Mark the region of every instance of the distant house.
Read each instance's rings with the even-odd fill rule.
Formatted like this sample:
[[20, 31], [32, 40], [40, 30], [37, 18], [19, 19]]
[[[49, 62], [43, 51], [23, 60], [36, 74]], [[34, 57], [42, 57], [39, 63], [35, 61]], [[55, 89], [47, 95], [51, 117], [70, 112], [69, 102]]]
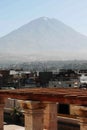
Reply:
[[75, 71], [71, 70], [67, 69], [69, 70], [63, 70], [63, 69], [58, 72], [60, 73], [57, 73], [57, 74], [53, 76], [53, 80], [51, 81], [49, 81], [49, 87], [66, 87], [64, 88], [71, 87], [79, 87], [79, 80], [78, 75]]
[[45, 87], [47, 87], [49, 82], [52, 78], [52, 72], [39, 72], [39, 76], [40, 86]]
[[7, 86], [9, 78], [9, 70], [0, 70], [0, 87], [4, 87]]
[[80, 77], [80, 83], [87, 83], [87, 76], [84, 74], [83, 73]]

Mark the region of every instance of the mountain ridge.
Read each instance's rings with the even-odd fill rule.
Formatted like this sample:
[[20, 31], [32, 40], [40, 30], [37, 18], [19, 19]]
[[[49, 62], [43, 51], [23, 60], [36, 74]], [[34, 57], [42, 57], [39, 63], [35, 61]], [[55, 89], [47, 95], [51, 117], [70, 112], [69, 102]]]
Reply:
[[[54, 60], [54, 59], [58, 60], [71, 59], [82, 59], [85, 57], [82, 56], [86, 55], [87, 41], [87, 37], [81, 34], [74, 30], [70, 27], [66, 25], [60, 21], [54, 18], [42, 17], [41, 17], [34, 20], [11, 32], [7, 35], [0, 38], [0, 51], [4, 56], [4, 54], [8, 54], [20, 57], [20, 59], [22, 58], [21, 56], [25, 55], [27, 60], [29, 59], [33, 60], [48, 59]], [[33, 56], [35, 57], [36, 55], [36, 58], [33, 58]], [[9, 56], [8, 57], [9, 59]]]

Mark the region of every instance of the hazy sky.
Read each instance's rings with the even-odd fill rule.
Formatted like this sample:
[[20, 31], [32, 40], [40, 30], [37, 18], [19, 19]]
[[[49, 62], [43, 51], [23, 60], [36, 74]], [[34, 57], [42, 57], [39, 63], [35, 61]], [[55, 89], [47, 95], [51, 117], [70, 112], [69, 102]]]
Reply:
[[13, 30], [16, 29], [22, 25], [29, 22], [30, 21], [34, 19], [39, 17], [46, 16], [52, 18], [56, 18], [60, 20], [66, 24], [70, 26], [79, 32], [83, 33], [83, 34], [87, 35], [87, 0], [0, 0], [0, 37], [7, 34], [8, 33]]

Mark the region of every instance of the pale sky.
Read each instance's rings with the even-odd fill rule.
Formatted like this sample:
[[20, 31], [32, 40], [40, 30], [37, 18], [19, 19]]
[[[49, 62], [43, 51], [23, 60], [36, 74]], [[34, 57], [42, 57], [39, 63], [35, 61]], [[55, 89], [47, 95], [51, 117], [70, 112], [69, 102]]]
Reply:
[[76, 30], [81, 33], [87, 35], [87, 0], [0, 0], [0, 37], [1, 37], [7, 34], [13, 30], [16, 29], [25, 24], [36, 18], [44, 16], [52, 18], [55, 18], [63, 22]]

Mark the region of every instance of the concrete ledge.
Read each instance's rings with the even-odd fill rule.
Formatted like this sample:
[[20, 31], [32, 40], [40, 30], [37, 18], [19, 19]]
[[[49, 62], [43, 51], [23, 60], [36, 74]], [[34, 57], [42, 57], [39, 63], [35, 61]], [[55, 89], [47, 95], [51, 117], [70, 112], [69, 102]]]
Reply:
[[60, 122], [63, 122], [73, 124], [79, 124], [79, 123], [78, 119], [68, 117], [60, 116], [61, 115], [57, 116], [57, 120]]

